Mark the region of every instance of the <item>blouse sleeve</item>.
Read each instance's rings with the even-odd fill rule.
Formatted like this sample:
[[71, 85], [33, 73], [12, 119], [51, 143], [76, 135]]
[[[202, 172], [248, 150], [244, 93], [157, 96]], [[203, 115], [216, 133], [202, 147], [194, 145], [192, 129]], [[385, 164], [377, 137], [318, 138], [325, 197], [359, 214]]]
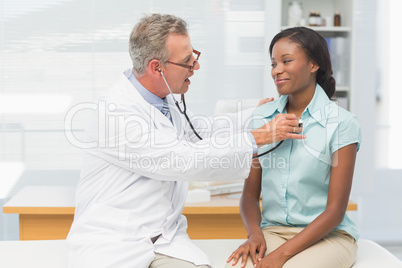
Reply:
[[348, 113], [345, 119], [340, 122], [337, 129], [332, 137], [331, 144], [331, 154], [338, 150], [348, 145], [356, 143], [357, 145], [357, 149], [358, 151], [360, 146], [361, 140], [361, 128], [356, 116], [352, 114]]

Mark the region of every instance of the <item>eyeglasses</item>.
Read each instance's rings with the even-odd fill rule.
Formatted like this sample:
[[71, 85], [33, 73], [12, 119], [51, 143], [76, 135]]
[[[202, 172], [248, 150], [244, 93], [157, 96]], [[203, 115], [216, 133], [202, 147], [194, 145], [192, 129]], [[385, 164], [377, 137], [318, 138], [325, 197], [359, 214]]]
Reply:
[[193, 49], [193, 53], [197, 55], [196, 59], [195, 60], [192, 65], [188, 65], [179, 63], [171, 62], [172, 61], [167, 61], [167, 62], [184, 68], [188, 68], [191, 71], [193, 71], [196, 64], [197, 63], [200, 56], [201, 52], [198, 51]]

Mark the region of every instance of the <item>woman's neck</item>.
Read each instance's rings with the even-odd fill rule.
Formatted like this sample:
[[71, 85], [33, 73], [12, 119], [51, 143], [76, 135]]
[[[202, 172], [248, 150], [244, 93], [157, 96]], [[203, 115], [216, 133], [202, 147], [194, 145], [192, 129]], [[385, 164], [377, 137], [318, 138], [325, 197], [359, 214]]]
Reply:
[[300, 93], [302, 94], [290, 94], [288, 98], [288, 102], [286, 106], [287, 113], [291, 113], [295, 114], [299, 119], [307, 106], [311, 101], [314, 95], [315, 91], [315, 87], [311, 89]]

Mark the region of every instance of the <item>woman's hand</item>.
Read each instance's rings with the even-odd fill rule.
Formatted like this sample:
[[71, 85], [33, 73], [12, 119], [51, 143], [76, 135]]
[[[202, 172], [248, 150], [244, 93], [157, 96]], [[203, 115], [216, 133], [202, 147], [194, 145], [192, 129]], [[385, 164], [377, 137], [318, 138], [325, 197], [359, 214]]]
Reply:
[[284, 264], [286, 261], [286, 259], [282, 258], [281, 259], [280, 253], [276, 250], [275, 250], [263, 258], [256, 266], [258, 268], [282, 268]]
[[[262, 232], [257, 233], [259, 234], [254, 234], [250, 235], [248, 240], [241, 245], [240, 245], [238, 249], [233, 252], [230, 256], [227, 261], [229, 263], [232, 259], [233, 261], [232, 265], [236, 265], [240, 257], [242, 257], [241, 266], [241, 267], [245, 267], [247, 259], [249, 255], [254, 265], [258, 264], [256, 263], [260, 261], [261, 261], [265, 253], [266, 249], [266, 242], [262, 233]], [[256, 254], [258, 251], [258, 257]]]

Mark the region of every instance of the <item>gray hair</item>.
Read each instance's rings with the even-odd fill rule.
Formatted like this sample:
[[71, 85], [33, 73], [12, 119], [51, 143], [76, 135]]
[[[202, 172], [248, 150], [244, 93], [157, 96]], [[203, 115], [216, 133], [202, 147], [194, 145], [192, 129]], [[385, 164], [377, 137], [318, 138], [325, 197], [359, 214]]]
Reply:
[[139, 76], [143, 75], [148, 64], [152, 59], [157, 59], [163, 63], [165, 63], [169, 58], [168, 52], [166, 46], [166, 41], [169, 34], [173, 33], [181, 35], [188, 35], [187, 25], [185, 21], [173, 15], [156, 14], [152, 14], [144, 17], [135, 25], [130, 35], [129, 46], [129, 51], [133, 64], [133, 71], [135, 75]]

